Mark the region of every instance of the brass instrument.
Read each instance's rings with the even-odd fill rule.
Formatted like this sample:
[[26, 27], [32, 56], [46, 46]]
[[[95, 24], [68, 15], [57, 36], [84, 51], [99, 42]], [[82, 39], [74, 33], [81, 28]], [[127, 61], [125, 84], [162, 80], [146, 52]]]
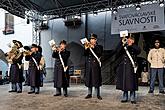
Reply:
[[12, 48], [11, 51], [10, 50], [7, 54], [7, 58], [6, 56], [7, 61], [11, 64], [13, 64], [13, 60], [16, 60], [20, 58], [22, 54], [23, 53], [19, 51], [21, 50], [14, 48]]
[[91, 47], [91, 46], [89, 42], [86, 42], [84, 45], [85, 49], [87, 49]]
[[[21, 46], [17, 44], [18, 45], [13, 45], [13, 47], [8, 46], [12, 49], [6, 54], [7, 56], [6, 58], [7, 60], [10, 64], [13, 64], [13, 60], [15, 60], [19, 59], [22, 55], [22, 51], [18, 50], [23, 46]], [[13, 43], [16, 43], [16, 40], [13, 40]], [[17, 43], [18, 43], [18, 42], [17, 41]], [[20, 42], [19, 41], [19, 43], [20, 43]]]
[[58, 48], [55, 44], [51, 46], [52, 50], [54, 51], [58, 50]]
[[49, 46], [50, 45], [52, 50], [54, 51], [58, 51], [59, 50], [59, 46], [57, 46], [54, 40], [50, 40], [49, 42]]
[[24, 56], [28, 56], [32, 54], [32, 52], [28, 50], [25, 50], [23, 53]]
[[94, 48], [94, 47], [90, 42], [88, 42], [84, 43], [85, 50], [86, 49], [90, 48]]
[[128, 30], [123, 30], [125, 31], [120, 31], [120, 36], [122, 39], [122, 43], [124, 47], [128, 42], [127, 43], [128, 39], [127, 37], [128, 35]]
[[122, 40], [123, 46], [127, 44], [127, 40], [129, 40], [125, 37], [123, 37]]

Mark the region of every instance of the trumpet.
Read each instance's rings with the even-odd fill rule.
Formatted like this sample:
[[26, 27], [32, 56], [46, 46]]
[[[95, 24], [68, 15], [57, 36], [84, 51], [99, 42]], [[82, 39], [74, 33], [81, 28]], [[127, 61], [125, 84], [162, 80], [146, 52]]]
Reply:
[[26, 49], [23, 53], [24, 56], [28, 56], [32, 54], [31, 51], [27, 50]]
[[122, 40], [123, 46], [127, 44], [127, 40], [129, 40], [125, 37], [123, 37]]
[[84, 43], [85, 50], [86, 49], [95, 47], [89, 42], [88, 42]]
[[53, 51], [59, 51], [60, 49], [60, 47], [55, 45], [52, 45], [51, 48]]
[[85, 49], [87, 49], [91, 47], [91, 46], [89, 42], [86, 42], [84, 45]]

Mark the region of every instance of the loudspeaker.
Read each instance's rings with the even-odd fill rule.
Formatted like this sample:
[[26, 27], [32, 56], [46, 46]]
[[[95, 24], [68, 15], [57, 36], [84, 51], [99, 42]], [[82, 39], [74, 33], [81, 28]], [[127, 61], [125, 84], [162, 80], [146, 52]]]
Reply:
[[73, 27], [77, 26], [80, 26], [82, 23], [81, 19], [75, 18], [73, 19], [72, 19], [64, 21], [66, 27], [67, 26], [75, 26]]

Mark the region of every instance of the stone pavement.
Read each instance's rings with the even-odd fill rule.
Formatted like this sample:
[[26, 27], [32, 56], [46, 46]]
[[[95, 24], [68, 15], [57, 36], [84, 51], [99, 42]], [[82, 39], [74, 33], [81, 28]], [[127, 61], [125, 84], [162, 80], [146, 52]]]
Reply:
[[101, 101], [96, 98], [96, 95], [94, 95], [94, 98], [90, 99], [84, 99], [84, 96], [85, 98], [87, 92], [87, 88], [83, 85], [76, 85], [72, 84], [69, 89], [69, 97], [65, 98], [64, 96], [56, 97], [53, 96], [55, 92], [55, 90], [53, 87], [53, 83], [45, 83], [43, 88], [41, 88], [41, 92], [37, 95], [33, 94], [27, 94], [29, 87], [24, 87], [23, 89], [23, 93], [18, 94], [16, 93], [8, 93], [9, 87], [9, 85], [1, 85], [0, 88], [0, 110], [165, 110], [165, 95], [158, 94], [158, 88], [156, 88], [155, 94], [151, 94], [153, 95], [147, 93], [149, 88], [147, 87], [139, 87], [139, 91], [137, 93], [137, 104], [131, 104], [130, 102], [126, 103], [121, 103], [120, 100], [122, 92], [115, 89], [115, 85], [103, 85], [101, 91], [103, 99]]

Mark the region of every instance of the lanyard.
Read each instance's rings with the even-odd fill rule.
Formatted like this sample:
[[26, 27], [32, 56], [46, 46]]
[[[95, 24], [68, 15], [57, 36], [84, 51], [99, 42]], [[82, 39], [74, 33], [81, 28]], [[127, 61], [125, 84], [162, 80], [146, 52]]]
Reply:
[[135, 63], [128, 50], [126, 46], [124, 46], [124, 48], [126, 52], [126, 53], [128, 56], [132, 64], [134, 69], [134, 73], [138, 72], [137, 71], [137, 67]]
[[97, 60], [101, 68], [101, 61], [100, 60], [92, 49], [93, 48], [89, 48], [91, 52]]

